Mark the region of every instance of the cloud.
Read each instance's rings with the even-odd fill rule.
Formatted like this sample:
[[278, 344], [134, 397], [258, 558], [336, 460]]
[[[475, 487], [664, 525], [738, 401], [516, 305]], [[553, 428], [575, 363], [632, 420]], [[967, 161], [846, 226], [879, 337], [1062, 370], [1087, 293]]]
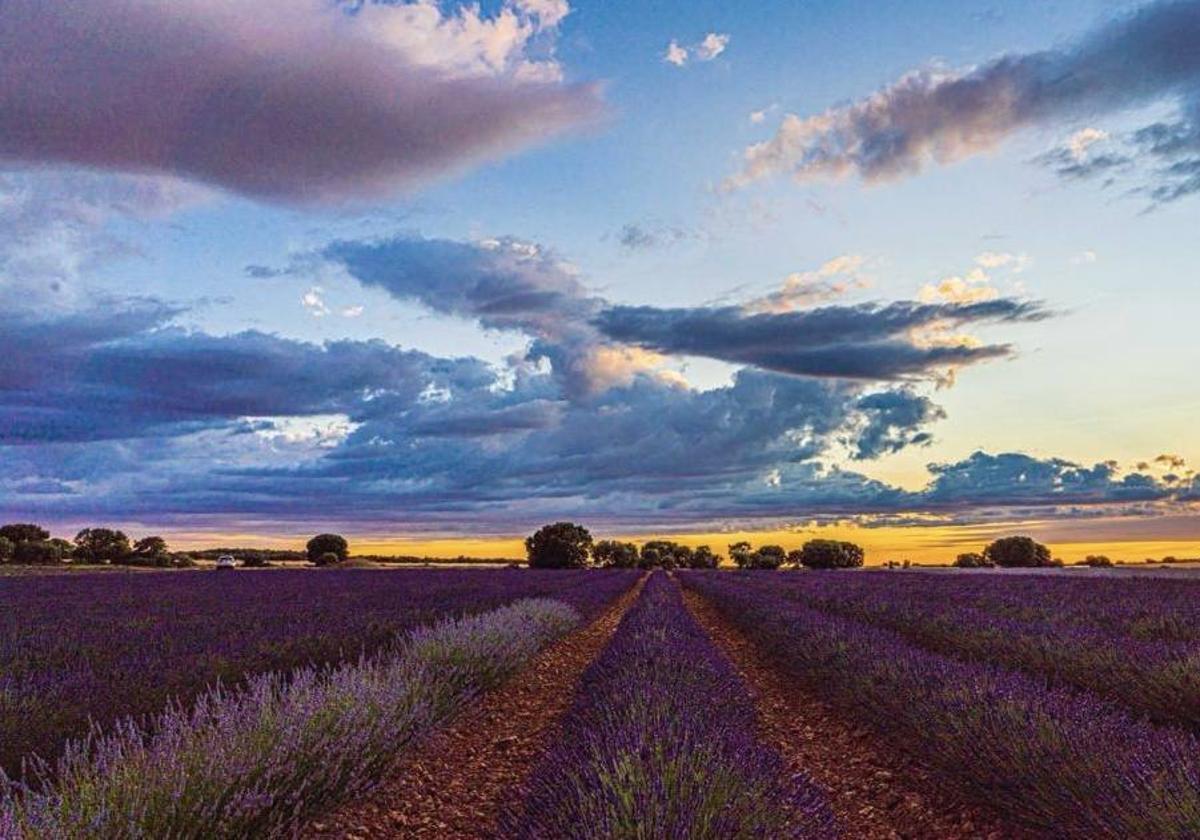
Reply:
[[690, 234], [682, 228], [655, 224], [643, 224], [629, 223], [622, 228], [618, 236], [618, 241], [621, 246], [631, 251], [643, 251], [670, 246], [688, 238]]
[[681, 46], [675, 38], [670, 41], [666, 50], [663, 55], [663, 61], [678, 67], [684, 67], [693, 58], [697, 61], [706, 62], [715, 59], [727, 49], [730, 39], [728, 34], [710, 32], [699, 42], [690, 46]]
[[928, 465], [935, 478], [922, 495], [922, 501], [933, 507], [945, 506], [952, 507], [991, 505], [1013, 506], [1024, 505], [1095, 504], [1159, 500], [1168, 497], [1169, 491], [1150, 476], [1136, 472], [1118, 479], [1116, 467], [1109, 461], [1088, 467], [1062, 459], [1040, 459], [1021, 453], [991, 454], [976, 452], [960, 462]]
[[885, 454], [897, 452], [912, 446], [928, 446], [932, 441], [932, 436], [924, 427], [947, 416], [944, 410], [927, 397], [907, 388], [870, 394], [858, 400], [855, 407], [864, 415], [864, 423], [857, 431], [852, 457], [857, 460], [875, 459]]
[[301, 305], [314, 317], [324, 317], [330, 311], [323, 298], [323, 289], [318, 286], [313, 286], [301, 296]]
[[100, 267], [139, 254], [138, 242], [128, 231], [131, 222], [161, 221], [181, 210], [204, 203], [211, 195], [205, 190], [171, 178], [148, 176], [119, 176], [81, 172], [31, 173], [0, 173], [0, 301], [13, 300], [54, 308], [71, 306], [84, 291], [84, 278]]
[[[1200, 2], [1155, 2], [1097, 28], [1066, 48], [1010, 54], [965, 70], [926, 69], [914, 71], [867, 98], [808, 117], [788, 115], [773, 138], [745, 149], [742, 169], [725, 182], [730, 189], [773, 175], [788, 174], [798, 181], [855, 174], [870, 183], [912, 175], [930, 163], [945, 164], [991, 150], [1021, 129], [1116, 112], [1164, 101], [1194, 102], [1200, 87]], [[1156, 139], [1164, 137], [1179, 169], [1161, 175], [1171, 181], [1156, 188], [1156, 197], [1165, 201], [1188, 192], [1197, 122], [1190, 117], [1173, 124], [1160, 124], [1143, 138], [1148, 149], [1165, 156]], [[1084, 166], [1074, 156], [1099, 138], [1091, 132], [1064, 149], [1069, 161]]]
[[870, 280], [861, 272], [867, 260], [863, 255], [845, 254], [828, 260], [814, 271], [793, 272], [786, 277], [782, 289], [745, 303], [742, 307], [747, 313], [781, 313], [842, 297], [851, 290], [868, 288]]
[[0, 136], [0, 159], [17, 164], [64, 164], [95, 169], [180, 176], [261, 199], [308, 203], [378, 198], [480, 162], [504, 156], [595, 118], [600, 110], [596, 87], [563, 84], [561, 69], [545, 46], [568, 7], [552, 0], [504, 3], [492, 17], [483, 17], [476, 5], [445, 13], [432, 0], [392, 3], [260, 1], [252, 7], [233, 1], [179, 0], [169, 3], [98, 0], [71, 8], [70, 14], [48, 14], [36, 0], [12, 0], [0, 7], [0, 119], [8, 128]]
[[[922, 491], [906, 491], [829, 463], [840, 450], [861, 461], [930, 442], [929, 426], [944, 417], [943, 410], [911, 386], [866, 388], [861, 382], [740, 369], [726, 386], [701, 391], [665, 377], [622, 373], [623, 358], [609, 358], [612, 386], [590, 394], [573, 394], [553, 372], [517, 361], [502, 369], [471, 358], [441, 358], [376, 341], [302, 342], [256, 332], [219, 336], [173, 327], [183, 308], [153, 300], [109, 298], [64, 314], [14, 309], [0, 338], [0, 415], [0, 516], [64, 522], [145, 522], [157, 527], [280, 527], [281, 523], [408, 532], [514, 533], [559, 516], [582, 518], [599, 527], [642, 529], [769, 525], [804, 519], [915, 513], [971, 519], [992, 508], [1051, 516], [1091, 516], [1098, 505], [1167, 503], [1195, 492], [1195, 481], [1118, 474], [1111, 462], [1091, 467], [1014, 453], [977, 453], [960, 462], [931, 465], [934, 481]], [[1158, 459], [1164, 468], [1177, 466], [1177, 456]]]
[[730, 36], [727, 34], [721, 34], [710, 32], [705, 37], [695, 48], [695, 52], [698, 60], [707, 61], [714, 59], [725, 51], [730, 41]]
[[987, 345], [958, 340], [947, 343], [921, 343], [913, 339], [913, 332], [940, 326], [960, 326], [974, 323], [1035, 321], [1049, 314], [1037, 304], [1002, 299], [963, 304], [899, 302], [884, 305], [872, 303], [775, 313], [747, 313], [736, 307], [665, 308], [616, 306], [602, 310], [593, 321], [605, 336], [615, 341], [639, 345], [657, 352], [706, 357], [801, 376], [830, 377], [870, 380], [900, 380], [932, 377], [936, 371], [1012, 355], [1009, 345]]
[[680, 45], [673, 39], [668, 45], [663, 57], [665, 62], [681, 67], [687, 62], [689, 55], [688, 50]]

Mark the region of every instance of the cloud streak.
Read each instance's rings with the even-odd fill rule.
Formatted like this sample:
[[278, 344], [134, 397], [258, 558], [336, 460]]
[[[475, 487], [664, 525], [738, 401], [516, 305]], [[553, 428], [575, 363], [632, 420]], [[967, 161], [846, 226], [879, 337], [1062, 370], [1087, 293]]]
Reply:
[[[855, 175], [871, 183], [915, 174], [930, 163], [946, 164], [993, 149], [1020, 129], [1124, 110], [1172, 99], [1189, 111], [1200, 92], [1200, 1], [1155, 2], [1094, 30], [1069, 47], [1004, 56], [964, 71], [917, 70], [865, 99], [809, 117], [787, 115], [773, 138], [745, 149], [742, 169], [725, 182], [732, 189], [774, 175], [786, 174], [798, 181]], [[1159, 125], [1155, 135], [1164, 137], [1175, 155], [1196, 142], [1196, 120], [1183, 119], [1176, 123]], [[1177, 197], [1167, 182], [1186, 193], [1192, 156], [1175, 159], [1176, 172], [1162, 172], [1161, 200]], [[1078, 165], [1078, 143], [1066, 153]], [[1145, 138], [1153, 151], [1155, 137]]]
[[231, 0], [178, 0], [169, 4], [139, 0], [100, 0], [53, 11], [34, 0], [11, 0], [0, 8], [0, 158], [13, 163], [50, 163], [129, 172], [178, 175], [261, 199], [305, 204], [379, 198], [481, 162], [501, 157], [593, 120], [600, 110], [596, 87], [564, 84], [554, 57], [536, 51], [568, 9], [562, 2], [510, 2], [488, 19], [472, 6], [447, 14], [429, 0], [393, 4], [266, 0], [250, 6]]

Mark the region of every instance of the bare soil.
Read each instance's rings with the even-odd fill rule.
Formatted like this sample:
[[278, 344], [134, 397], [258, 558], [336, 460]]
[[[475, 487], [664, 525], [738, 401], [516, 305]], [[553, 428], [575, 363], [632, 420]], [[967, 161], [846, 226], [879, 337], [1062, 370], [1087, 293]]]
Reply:
[[803, 773], [827, 793], [845, 837], [857, 840], [898, 840], [903, 837], [924, 840], [995, 840], [1032, 837], [1028, 832], [1003, 824], [996, 816], [959, 800], [937, 784], [934, 777], [912, 758], [892, 749], [863, 728], [835, 712], [773, 664], [768, 655], [727, 621], [711, 604], [694, 592], [685, 591], [685, 600], [692, 613], [743, 676], [756, 699], [761, 739], [779, 751], [794, 773]]
[[525, 801], [525, 781], [558, 731], [560, 721], [573, 702], [581, 675], [610, 639], [621, 618], [641, 593], [641, 580], [596, 619], [548, 648], [505, 684], [481, 697], [473, 706], [419, 746], [388, 780], [364, 797], [314, 821], [302, 831], [300, 837], [354, 839], [388, 837], [470, 840], [498, 837], [498, 819]]

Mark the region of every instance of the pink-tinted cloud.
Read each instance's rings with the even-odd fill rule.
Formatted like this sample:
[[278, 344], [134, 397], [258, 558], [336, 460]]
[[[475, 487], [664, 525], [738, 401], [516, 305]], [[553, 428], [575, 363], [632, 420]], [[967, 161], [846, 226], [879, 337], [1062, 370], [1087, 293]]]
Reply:
[[0, 161], [79, 165], [98, 169], [175, 174], [267, 200], [314, 203], [379, 197], [514, 151], [596, 118], [601, 106], [595, 86], [565, 84], [548, 45], [567, 5], [552, 3], [548, 17], [537, 4], [508, 3], [490, 19], [471, 6], [450, 14], [429, 0], [387, 5], [338, 4], [312, 0], [93, 0], [78, 4], [48, 4], [34, 0], [7, 0], [0, 13]]

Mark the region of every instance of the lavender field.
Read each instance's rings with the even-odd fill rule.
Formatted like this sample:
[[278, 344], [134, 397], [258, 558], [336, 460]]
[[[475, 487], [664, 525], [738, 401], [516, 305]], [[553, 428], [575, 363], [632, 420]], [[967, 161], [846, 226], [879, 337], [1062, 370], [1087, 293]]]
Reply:
[[[456, 798], [430, 794], [473, 789], [494, 775], [510, 793], [476, 796], [477, 828], [432, 833], [388, 820], [386, 809], [355, 811], [356, 835], [534, 838], [722, 838], [947, 837], [1187, 838], [1200, 836], [1199, 583], [1175, 580], [779, 571], [577, 569], [569, 571], [497, 570], [357, 571], [38, 577], [0, 581], [8, 603], [20, 604], [25, 620], [5, 613], [3, 718], [8, 780], [0, 783], [0, 837], [323, 837], [326, 816], [373, 800], [389, 784], [422, 803], [418, 825], [437, 826]], [[500, 743], [471, 713], [492, 692], [518, 725]], [[430, 773], [404, 762], [441, 733], [464, 752]], [[573, 638], [599, 632], [597, 646], [580, 656]], [[527, 672], [538, 690], [519, 691]]]
[[19, 776], [23, 757], [57, 758], [66, 740], [87, 734], [90, 722], [106, 727], [121, 719], [158, 713], [171, 700], [186, 702], [218, 682], [229, 688], [256, 674], [338, 662], [376, 651], [403, 633], [441, 618], [480, 613], [522, 598], [553, 597], [590, 615], [631, 581], [631, 574], [458, 569], [380, 573], [364, 569], [317, 573], [301, 570], [216, 575], [212, 574], [35, 576], [0, 579], [0, 738], [0, 770]]

